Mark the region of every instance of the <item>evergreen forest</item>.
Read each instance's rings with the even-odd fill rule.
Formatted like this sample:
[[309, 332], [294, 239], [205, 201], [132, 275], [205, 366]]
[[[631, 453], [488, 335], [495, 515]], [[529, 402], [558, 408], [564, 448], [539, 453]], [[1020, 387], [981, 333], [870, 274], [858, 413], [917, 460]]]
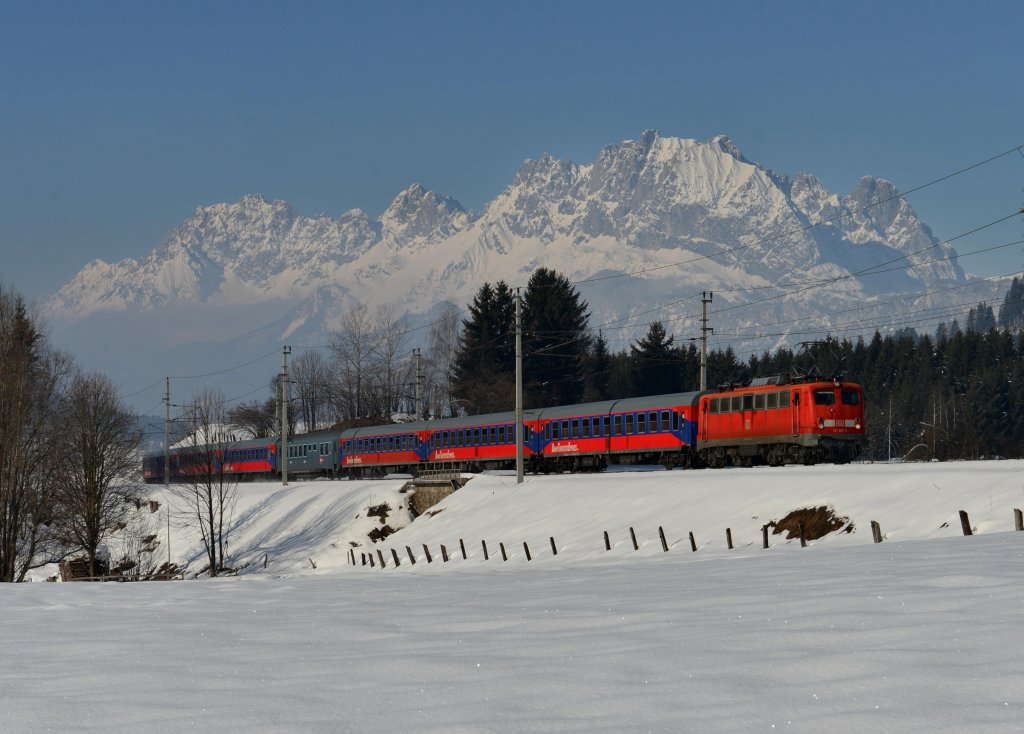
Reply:
[[[708, 352], [708, 388], [747, 384], [752, 378], [772, 376], [833, 378], [860, 383], [865, 390], [868, 433], [865, 459], [948, 460], [990, 458], [1021, 458], [1024, 452], [1024, 348], [1024, 282], [1015, 278], [997, 313], [985, 302], [970, 310], [963, 328], [957, 321], [941, 324], [934, 334], [921, 334], [912, 329], [853, 340], [831, 338], [741, 358], [729, 347], [712, 349]], [[649, 323], [646, 334], [621, 351], [610, 350], [604, 334], [590, 332], [588, 307], [565, 276], [543, 268], [535, 272], [523, 294], [522, 318], [525, 408], [698, 390], [701, 352], [695, 339], [678, 343], [661, 322]], [[505, 283], [485, 284], [476, 295], [461, 326], [451, 378], [451, 392], [460, 411], [473, 414], [514, 408], [514, 328], [515, 293]]]

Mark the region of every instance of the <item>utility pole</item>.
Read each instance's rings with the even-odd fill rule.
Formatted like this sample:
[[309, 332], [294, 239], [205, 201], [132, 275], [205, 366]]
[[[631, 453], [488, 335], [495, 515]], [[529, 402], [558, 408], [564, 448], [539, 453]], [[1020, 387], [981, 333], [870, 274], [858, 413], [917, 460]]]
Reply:
[[170, 574], [171, 570], [170, 514], [170, 490], [169, 451], [170, 429], [170, 410], [171, 406], [170, 385], [170, 376], [166, 377], [166, 390], [164, 399], [165, 405], [164, 469], [164, 475], [165, 493], [164, 498], [165, 510], [167, 517], [167, 546], [168, 558], [167, 573]]
[[702, 292], [701, 345], [700, 380], [700, 390], [703, 391], [707, 390], [707, 352], [708, 334], [713, 332], [713, 328], [707, 326], [708, 321], [707, 312], [707, 306], [713, 299], [713, 292]]
[[170, 392], [170, 379], [168, 375], [166, 378], [166, 391], [164, 399], [165, 405], [165, 420], [164, 455], [164, 477], [165, 491], [169, 491], [169, 473], [169, 449], [170, 427], [170, 409], [171, 405]]
[[419, 347], [414, 350], [416, 376], [415, 383], [415, 411], [416, 419], [419, 420], [422, 418], [421, 402], [421, 383], [422, 379], [421, 366], [421, 351]]
[[283, 346], [283, 371], [279, 382], [281, 398], [281, 453], [279, 458], [281, 465], [282, 486], [288, 486], [288, 407], [289, 391], [288, 368], [287, 364], [288, 356], [291, 352], [290, 346]]
[[522, 334], [520, 289], [517, 287], [515, 305], [515, 371], [516, 375], [515, 384], [515, 435], [517, 484], [521, 484], [524, 480], [523, 453], [523, 437], [524, 433], [523, 418], [522, 351]]

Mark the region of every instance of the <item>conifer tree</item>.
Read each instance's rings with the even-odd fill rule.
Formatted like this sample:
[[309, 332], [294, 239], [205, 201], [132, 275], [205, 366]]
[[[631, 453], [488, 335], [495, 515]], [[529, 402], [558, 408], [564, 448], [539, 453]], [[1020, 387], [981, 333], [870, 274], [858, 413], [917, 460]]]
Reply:
[[674, 336], [668, 335], [661, 322], [655, 321], [649, 325], [648, 333], [631, 346], [631, 354], [634, 364], [634, 394], [639, 396], [664, 394], [679, 391], [681, 384], [680, 363], [677, 352], [673, 346]]
[[502, 281], [493, 286], [486, 282], [480, 289], [469, 306], [469, 317], [463, 320], [453, 367], [453, 390], [460, 404], [467, 413], [473, 414], [510, 409], [514, 402], [514, 380], [515, 362], [514, 339], [514, 295], [506, 283]]
[[584, 389], [583, 366], [590, 342], [588, 305], [565, 276], [549, 268], [538, 268], [531, 277], [525, 292], [523, 308], [524, 350], [524, 404], [528, 407], [562, 405], [580, 402]]

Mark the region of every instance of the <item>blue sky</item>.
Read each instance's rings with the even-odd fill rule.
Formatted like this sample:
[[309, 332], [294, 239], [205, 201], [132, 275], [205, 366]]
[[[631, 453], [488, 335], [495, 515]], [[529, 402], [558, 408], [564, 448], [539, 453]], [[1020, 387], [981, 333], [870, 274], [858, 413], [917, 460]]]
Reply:
[[[415, 181], [478, 209], [510, 182], [521, 161], [547, 153], [589, 163], [600, 149], [654, 127], [666, 135], [703, 139], [724, 132], [749, 158], [778, 172], [814, 172], [833, 191], [845, 193], [865, 174], [886, 178], [905, 190], [1024, 143], [1024, 11], [1019, 3], [627, 2], [422, 2], [10, 3], [0, 2], [0, 279], [34, 298], [54, 291], [90, 260], [142, 257], [197, 207], [256, 193], [289, 201], [301, 214], [338, 213], [357, 206], [377, 217], [396, 193]], [[1024, 157], [1016, 154], [913, 196], [910, 201], [940, 237], [953, 237], [1024, 206]], [[961, 260], [966, 271], [986, 275], [1024, 269], [1024, 247]], [[1024, 238], [1024, 223], [1018, 219], [998, 231], [955, 243], [962, 252]]]

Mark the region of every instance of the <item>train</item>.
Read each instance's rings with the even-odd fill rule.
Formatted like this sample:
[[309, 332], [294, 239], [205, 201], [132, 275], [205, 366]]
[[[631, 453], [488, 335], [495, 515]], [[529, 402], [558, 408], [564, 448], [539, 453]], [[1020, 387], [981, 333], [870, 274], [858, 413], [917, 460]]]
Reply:
[[[857, 384], [840, 380], [771, 378], [761, 378], [743, 386], [524, 410], [522, 447], [525, 470], [534, 473], [597, 471], [613, 464], [661, 464], [669, 468], [688, 468], [852, 462], [862, 450], [865, 434], [863, 389]], [[505, 412], [344, 429], [330, 429], [291, 436], [287, 443], [287, 472], [295, 478], [373, 478], [399, 473], [417, 474], [436, 469], [475, 471], [515, 468], [515, 413]], [[176, 447], [169, 452], [171, 481], [213, 472], [238, 478], [280, 477], [282, 467], [280, 442], [274, 438], [243, 440], [212, 451], [194, 447]], [[153, 483], [164, 482], [164, 455], [160, 452], [143, 458], [143, 479]]]

